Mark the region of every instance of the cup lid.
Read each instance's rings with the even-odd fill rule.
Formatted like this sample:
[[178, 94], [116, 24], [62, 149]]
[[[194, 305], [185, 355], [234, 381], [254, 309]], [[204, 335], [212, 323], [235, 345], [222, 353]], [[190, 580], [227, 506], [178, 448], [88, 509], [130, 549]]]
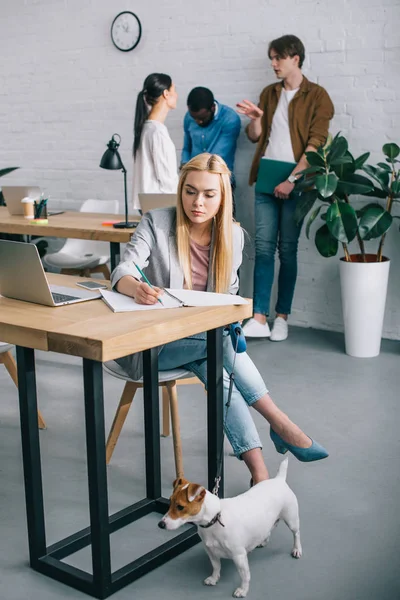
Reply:
[[34, 203], [35, 200], [33, 198], [29, 197], [24, 197], [21, 201], [21, 203]]

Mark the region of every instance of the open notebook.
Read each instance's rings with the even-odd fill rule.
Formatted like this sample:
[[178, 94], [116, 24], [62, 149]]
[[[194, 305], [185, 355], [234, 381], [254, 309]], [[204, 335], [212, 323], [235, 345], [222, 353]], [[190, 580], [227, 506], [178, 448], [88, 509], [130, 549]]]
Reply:
[[225, 294], [179, 289], [165, 289], [161, 299], [163, 304], [157, 303], [153, 305], [145, 305], [136, 303], [134, 299], [128, 296], [112, 291], [100, 290], [102, 298], [109, 308], [115, 312], [120, 312], [150, 310], [157, 310], [170, 308], [187, 307], [199, 307], [233, 305], [243, 305], [248, 304], [247, 300], [237, 295]]

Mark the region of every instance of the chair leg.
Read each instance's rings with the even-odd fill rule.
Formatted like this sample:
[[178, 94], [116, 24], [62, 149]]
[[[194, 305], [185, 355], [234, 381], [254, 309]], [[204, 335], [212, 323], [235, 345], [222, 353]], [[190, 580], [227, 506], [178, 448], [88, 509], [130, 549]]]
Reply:
[[[13, 356], [10, 351], [0, 354], [0, 362], [4, 364], [6, 368], [17, 388], [18, 388], [18, 383], [17, 368], [16, 363]], [[46, 424], [40, 411], [38, 409], [38, 427], [41, 429], [46, 429]]]
[[125, 385], [112, 425], [108, 437], [106, 445], [106, 464], [109, 464], [120, 434], [136, 392], [140, 385], [140, 384], [128, 381]]
[[176, 381], [166, 382], [166, 386], [170, 402], [171, 416], [173, 438], [175, 462], [176, 476], [178, 478], [184, 475], [181, 439], [179, 414], [178, 407], [178, 402]]
[[110, 280], [111, 276], [111, 274], [107, 264], [103, 264], [96, 267], [94, 271], [93, 269], [92, 272], [98, 272], [102, 273], [105, 280]]
[[162, 385], [162, 436], [167, 438], [170, 434], [170, 407], [169, 394], [166, 385]]

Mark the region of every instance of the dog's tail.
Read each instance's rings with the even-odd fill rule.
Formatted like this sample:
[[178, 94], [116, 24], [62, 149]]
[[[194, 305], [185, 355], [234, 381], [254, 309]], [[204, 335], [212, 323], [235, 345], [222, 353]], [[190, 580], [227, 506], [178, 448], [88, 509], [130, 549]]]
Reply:
[[281, 463], [280, 465], [277, 473], [276, 478], [280, 478], [285, 480], [286, 481], [288, 466], [288, 462], [289, 460], [287, 456]]

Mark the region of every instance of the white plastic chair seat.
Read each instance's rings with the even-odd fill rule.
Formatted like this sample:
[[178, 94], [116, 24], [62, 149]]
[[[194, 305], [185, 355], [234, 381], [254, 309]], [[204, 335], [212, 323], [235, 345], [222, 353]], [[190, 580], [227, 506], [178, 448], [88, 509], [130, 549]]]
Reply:
[[[191, 378], [195, 375], [186, 369], [178, 368], [170, 370], [159, 371], [159, 383], [177, 380], [187, 378]], [[113, 361], [107, 361], [109, 362], [103, 363], [103, 367], [106, 372], [116, 377], [125, 381], [130, 381], [136, 383], [143, 383], [143, 378], [136, 380], [131, 379], [129, 376], [117, 362]]]
[[105, 264], [109, 261], [109, 255], [100, 256], [89, 252], [75, 255], [64, 251], [63, 249], [56, 253], [45, 255], [44, 260], [45, 264], [49, 266], [60, 268], [60, 269], [69, 268], [73, 269], [90, 268]]
[[[85, 240], [68, 238], [64, 246], [58, 252], [47, 254], [43, 257], [43, 262], [46, 266], [55, 267], [61, 269], [77, 269], [94, 268], [101, 265], [105, 265], [110, 260], [108, 243], [95, 240]], [[93, 213], [118, 214], [118, 201], [105, 201], [89, 199], [83, 203], [80, 208], [80, 212]]]
[[13, 346], [14, 345], [3, 342], [0, 342], [0, 353], [3, 353], [12, 350]]

